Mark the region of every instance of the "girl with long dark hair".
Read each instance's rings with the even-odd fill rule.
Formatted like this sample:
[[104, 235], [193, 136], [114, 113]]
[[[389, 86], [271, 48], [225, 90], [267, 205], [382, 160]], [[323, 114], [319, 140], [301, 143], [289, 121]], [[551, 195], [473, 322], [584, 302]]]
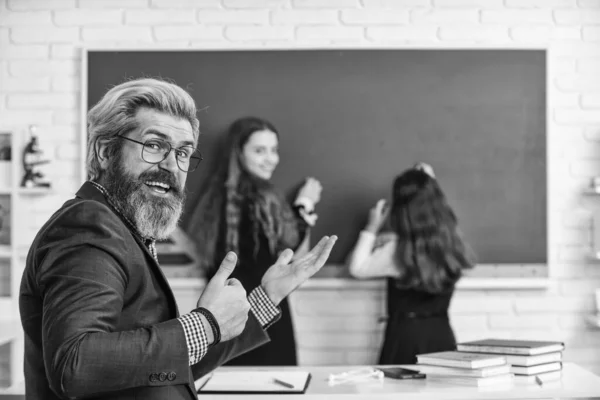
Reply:
[[[228, 130], [223, 156], [219, 160], [216, 170], [211, 175], [208, 184], [202, 187], [202, 194], [191, 218], [188, 231], [196, 240], [198, 252], [201, 257], [201, 267], [208, 277], [212, 276], [219, 262], [229, 250], [237, 253], [239, 261], [231, 277], [239, 279], [248, 292], [260, 285], [262, 276], [269, 267], [275, 263], [280, 252], [287, 248], [296, 249], [295, 256], [301, 255], [308, 245], [309, 226], [315, 223], [314, 205], [320, 200], [321, 185], [315, 178], [308, 178], [300, 189], [292, 207], [269, 180], [279, 162], [279, 133], [269, 121], [255, 117], [244, 117], [233, 122]], [[280, 320], [269, 328], [270, 342], [231, 361], [228, 365], [297, 365], [296, 344], [288, 301], [284, 300], [280, 305], [282, 312]]]
[[[455, 350], [456, 341], [448, 316], [448, 310], [456, 283], [461, 277], [463, 270], [474, 266], [474, 256], [460, 235], [457, 218], [449, 204], [429, 165], [421, 163], [398, 176], [394, 181], [391, 203], [388, 207], [382, 199], [370, 210], [369, 221], [359, 238], [349, 258], [349, 270], [353, 276], [360, 279], [382, 277], [387, 277], [387, 301], [388, 321], [380, 357], [379, 364], [416, 364], [416, 355], [440, 351]], [[390, 232], [379, 234], [384, 224], [389, 224]]]

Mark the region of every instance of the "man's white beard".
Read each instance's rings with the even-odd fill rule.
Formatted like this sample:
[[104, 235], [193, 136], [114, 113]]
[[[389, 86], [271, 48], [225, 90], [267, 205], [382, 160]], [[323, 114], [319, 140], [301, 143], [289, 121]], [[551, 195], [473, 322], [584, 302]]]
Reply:
[[[186, 195], [184, 188], [177, 188], [175, 178], [169, 173], [165, 171], [148, 171], [136, 178], [130, 175], [123, 166], [119, 155], [106, 171], [102, 183], [111, 195], [123, 214], [134, 223], [138, 231], [143, 237], [164, 240], [176, 229], [179, 219], [182, 213]], [[166, 180], [170, 176], [171, 195], [166, 197], [156, 196], [145, 192], [143, 188], [145, 180], [160, 180], [159, 176]]]
[[163, 240], [168, 238], [175, 230], [183, 210], [183, 202], [172, 199], [167, 205], [166, 202], [157, 202], [150, 198], [145, 198], [139, 190], [128, 199], [130, 209], [134, 211], [133, 221], [141, 235], [145, 237], [152, 237], [158, 240]]

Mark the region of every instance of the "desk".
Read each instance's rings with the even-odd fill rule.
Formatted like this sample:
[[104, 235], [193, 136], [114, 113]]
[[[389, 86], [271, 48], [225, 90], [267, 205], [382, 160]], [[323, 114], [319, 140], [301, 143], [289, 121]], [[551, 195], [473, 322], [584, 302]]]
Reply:
[[[600, 397], [600, 377], [572, 363], [565, 363], [561, 380], [547, 383], [542, 386], [522, 382], [514, 383], [510, 386], [501, 385], [493, 387], [480, 388], [467, 386], [452, 385], [425, 380], [393, 380], [385, 378], [383, 382], [347, 384], [343, 384], [332, 386], [328, 385], [328, 374], [333, 373], [338, 373], [361, 367], [355, 366], [279, 367], [283, 369], [297, 369], [310, 371], [313, 376], [305, 395], [210, 395], [206, 394], [200, 396], [200, 400], [225, 400], [242, 399], [246, 400], [281, 399], [300, 398], [309, 400], [378, 400], [391, 399], [396, 400], [431, 399], [440, 400], [463, 399], [535, 399], [580, 398]], [[245, 367], [222, 367], [241, 369]], [[271, 369], [262, 367], [256, 369]]]
[[[344, 384], [329, 387], [327, 379], [329, 374], [342, 372], [360, 367], [356, 366], [308, 367], [279, 367], [283, 369], [292, 369], [309, 370], [313, 375], [307, 392], [302, 395], [201, 395], [199, 400], [228, 400], [241, 399], [246, 400], [283, 399], [300, 398], [310, 400], [351, 400], [398, 400], [429, 399], [442, 400], [465, 399], [548, 399], [585, 398], [600, 397], [600, 377], [572, 363], [564, 363], [562, 380], [545, 384], [542, 388], [536, 384], [516, 383], [509, 387], [501, 386], [486, 388], [479, 388], [445, 384], [423, 380], [404, 380], [400, 381], [385, 379], [382, 383]], [[19, 399], [23, 397], [8, 397], [8, 394], [17, 395], [24, 395], [24, 385], [17, 385], [9, 390], [0, 390], [0, 400]], [[246, 367], [222, 367], [241, 369]], [[271, 368], [256, 368], [260, 369], [273, 369]]]

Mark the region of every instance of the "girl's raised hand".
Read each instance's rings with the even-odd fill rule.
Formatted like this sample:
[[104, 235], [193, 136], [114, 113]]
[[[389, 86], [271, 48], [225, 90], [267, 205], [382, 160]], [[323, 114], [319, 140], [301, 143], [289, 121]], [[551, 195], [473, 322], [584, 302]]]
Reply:
[[385, 199], [379, 199], [373, 209], [372, 207], [369, 213], [369, 220], [367, 225], [366, 230], [376, 234], [381, 230], [387, 219], [389, 214], [389, 207], [388, 207]]
[[298, 193], [297, 198], [303, 197], [308, 199], [314, 203], [315, 205], [319, 202], [321, 197], [322, 187], [321, 183], [316, 179], [312, 177], [308, 177], [303, 185], [300, 189]]

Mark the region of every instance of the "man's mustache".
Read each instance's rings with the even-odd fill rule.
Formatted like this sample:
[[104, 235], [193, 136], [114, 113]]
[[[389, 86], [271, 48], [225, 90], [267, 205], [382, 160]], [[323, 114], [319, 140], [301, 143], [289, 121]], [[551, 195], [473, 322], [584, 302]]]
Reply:
[[176, 177], [171, 173], [167, 171], [146, 171], [139, 176], [139, 180], [143, 182], [150, 181], [157, 181], [165, 183], [170, 186], [171, 190], [174, 194], [181, 195], [182, 189], [179, 184]]

